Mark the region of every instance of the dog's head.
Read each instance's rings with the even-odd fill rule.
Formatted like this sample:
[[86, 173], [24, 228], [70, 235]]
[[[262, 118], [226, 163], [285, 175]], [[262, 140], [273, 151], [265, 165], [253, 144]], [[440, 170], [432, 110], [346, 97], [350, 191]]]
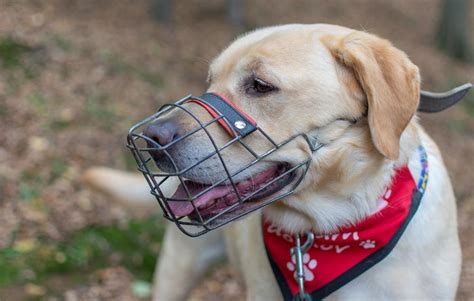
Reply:
[[[209, 70], [209, 91], [216, 92], [228, 98], [241, 110], [256, 120], [260, 128], [277, 143], [304, 133], [316, 138], [326, 146], [312, 154], [306, 141], [301, 137], [233, 177], [239, 192], [255, 189], [309, 157], [312, 159], [307, 175], [294, 193], [267, 208], [269, 218], [277, 220], [296, 218], [298, 225], [316, 227], [314, 220], [318, 210], [323, 213], [330, 202], [337, 209], [337, 200], [323, 201], [329, 198], [348, 198], [357, 185], [361, 185], [368, 174], [378, 174], [385, 163], [399, 159], [401, 137], [418, 108], [420, 82], [418, 69], [404, 53], [385, 40], [370, 34], [341, 27], [322, 25], [288, 25], [257, 30], [236, 40], [213, 61]], [[225, 164], [216, 156], [205, 157], [229, 141], [229, 134], [217, 122], [177, 143], [167, 150], [166, 156], [155, 153], [155, 161], [162, 170], [169, 171], [193, 166], [184, 175], [194, 185], [212, 185], [256, 159], [242, 144], [233, 144], [222, 150], [221, 157]], [[194, 103], [187, 103], [182, 106], [187, 110], [171, 111], [145, 130], [145, 135], [162, 145], [168, 144], [196, 128], [197, 119], [204, 123], [212, 118], [206, 110]], [[211, 192], [205, 194], [202, 201], [194, 207], [179, 205], [172, 209], [178, 215], [188, 215], [196, 207], [206, 208], [212, 214], [233, 203], [227, 195], [229, 183], [225, 181]], [[271, 194], [286, 190], [304, 171], [300, 168], [255, 198], [268, 198]], [[265, 153], [273, 145], [258, 135], [249, 135], [244, 142], [257, 154]], [[227, 197], [227, 201], [216, 202]]]

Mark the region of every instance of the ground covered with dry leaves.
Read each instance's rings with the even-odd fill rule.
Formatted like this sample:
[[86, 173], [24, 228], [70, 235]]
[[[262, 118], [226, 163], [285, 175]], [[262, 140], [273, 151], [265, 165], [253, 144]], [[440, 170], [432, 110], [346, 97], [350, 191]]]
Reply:
[[[152, 18], [150, 1], [116, 0], [52, 0], [48, 1], [0, 0], [0, 225], [0, 300], [44, 299], [49, 300], [147, 300], [155, 258], [159, 254], [163, 223], [157, 213], [151, 217], [134, 215], [106, 198], [82, 187], [78, 178], [85, 168], [98, 164], [132, 171], [134, 164], [124, 145], [127, 128], [134, 122], [155, 111], [161, 103], [192, 93], [197, 94], [204, 90], [208, 61], [242, 30], [231, 26], [226, 18], [223, 1], [176, 0], [170, 25], [162, 25]], [[242, 0], [246, 29], [281, 23], [335, 23], [373, 32], [392, 40], [395, 45], [405, 50], [420, 68], [425, 89], [442, 90], [465, 81], [474, 81], [474, 67], [451, 60], [432, 47], [438, 9], [437, 1], [335, 1], [285, 0], [273, 2]], [[435, 116], [421, 116], [422, 122], [440, 146], [451, 174], [458, 199], [460, 230], [464, 255], [463, 275], [458, 296], [459, 300], [472, 300], [474, 277], [474, 185], [474, 95], [471, 91], [470, 98], [455, 108]], [[216, 268], [192, 294], [191, 300], [244, 300], [244, 290], [230, 267], [223, 265]]]

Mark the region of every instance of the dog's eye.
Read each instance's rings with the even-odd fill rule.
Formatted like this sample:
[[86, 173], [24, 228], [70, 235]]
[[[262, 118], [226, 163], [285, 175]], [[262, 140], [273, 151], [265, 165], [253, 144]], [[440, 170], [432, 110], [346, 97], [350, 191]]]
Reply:
[[247, 90], [247, 93], [252, 94], [250, 95], [255, 94], [259, 95], [268, 93], [276, 90], [276, 88], [270, 84], [260, 79], [255, 77], [256, 78], [253, 78]]

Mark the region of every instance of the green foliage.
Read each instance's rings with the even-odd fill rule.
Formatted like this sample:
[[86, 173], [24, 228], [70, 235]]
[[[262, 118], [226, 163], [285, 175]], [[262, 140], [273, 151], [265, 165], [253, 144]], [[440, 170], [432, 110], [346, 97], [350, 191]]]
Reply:
[[0, 38], [0, 62], [2, 67], [7, 68], [15, 68], [23, 66], [21, 60], [24, 54], [32, 50], [30, 47], [22, 42], [11, 37], [7, 36], [7, 37]]
[[20, 183], [19, 186], [19, 195], [22, 200], [29, 201], [39, 196], [40, 194], [40, 192], [39, 185], [34, 185], [26, 183]]
[[456, 119], [452, 119], [448, 121], [448, 127], [450, 131], [462, 134], [466, 134], [468, 132], [467, 128], [466, 123], [464, 120]]
[[0, 69], [6, 70], [4, 80], [6, 89], [5, 90], [7, 96], [16, 93], [20, 87], [28, 80], [32, 79], [37, 75], [39, 70], [35, 67], [41, 63], [39, 59], [42, 57], [35, 54], [41, 52], [31, 47], [22, 41], [9, 36], [0, 36]]
[[466, 98], [462, 100], [462, 104], [466, 111], [469, 115], [474, 116], [474, 91], [472, 88], [471, 91], [464, 97]]
[[2, 267], [0, 271], [0, 284], [4, 284], [8, 283], [12, 280], [19, 278], [21, 273], [21, 269], [16, 265], [14, 263], [19, 261], [20, 253], [11, 248], [6, 248], [1, 250], [0, 251], [0, 266]]
[[110, 130], [112, 126], [118, 119], [115, 107], [111, 105], [108, 101], [108, 96], [105, 94], [94, 94], [88, 96], [85, 103], [84, 110], [85, 116], [94, 120], [91, 121], [97, 122], [101, 127], [105, 129]]
[[162, 85], [162, 81], [160, 77], [156, 74], [147, 70], [144, 69], [134, 68], [134, 71], [137, 76], [149, 84], [155, 87], [161, 87]]
[[122, 150], [122, 156], [121, 156], [123, 163], [125, 169], [129, 171], [137, 171], [137, 164], [133, 156], [129, 150], [128, 148]]
[[55, 35], [52, 37], [52, 41], [54, 45], [55, 45], [64, 51], [67, 52], [71, 51], [74, 48], [72, 42], [63, 37], [59, 35]]
[[48, 125], [48, 128], [52, 130], [62, 130], [67, 128], [72, 124], [70, 123], [72, 122], [59, 119], [54, 119], [50, 121]]
[[[161, 223], [157, 222], [157, 217], [152, 217], [142, 220], [131, 220], [123, 226], [116, 225], [86, 228], [76, 233], [64, 241], [56, 242], [44, 239], [40, 239], [26, 243], [19, 243], [8, 248], [0, 249], [0, 285], [4, 285], [21, 282], [32, 281], [39, 283], [44, 282], [52, 275], [73, 274], [80, 272], [87, 272], [117, 264], [123, 265], [139, 279], [151, 280], [164, 229]], [[32, 280], [28, 276], [24, 275], [34, 275]]]
[[129, 74], [135, 76], [151, 85], [155, 87], [162, 87], [162, 79], [160, 75], [145, 68], [134, 65], [126, 62], [118, 56], [107, 52], [102, 54], [102, 58], [107, 65], [110, 73], [115, 74]]
[[4, 117], [8, 115], [8, 108], [6, 104], [2, 102], [3, 100], [0, 96], [0, 117]]
[[29, 96], [29, 101], [34, 109], [35, 109], [36, 113], [43, 116], [47, 114], [48, 112], [48, 105], [46, 97], [41, 93], [39, 92], [35, 92]]
[[[474, 88], [471, 88], [471, 89], [459, 103], [469, 115], [474, 116]], [[469, 80], [467, 79], [461, 79], [455, 76], [451, 76], [447, 81], [444, 90], [449, 90], [461, 85], [465, 83]], [[465, 127], [465, 126], [458, 123], [463, 123], [460, 121], [455, 121], [454, 124], [450, 124], [450, 128], [455, 131], [459, 131], [463, 132]]]
[[25, 201], [30, 201], [40, 196], [42, 190], [44, 189], [45, 181], [42, 176], [36, 174], [28, 170], [21, 173], [18, 189], [19, 198]]
[[51, 182], [58, 178], [62, 176], [66, 170], [67, 170], [68, 166], [61, 158], [53, 158], [51, 161]]

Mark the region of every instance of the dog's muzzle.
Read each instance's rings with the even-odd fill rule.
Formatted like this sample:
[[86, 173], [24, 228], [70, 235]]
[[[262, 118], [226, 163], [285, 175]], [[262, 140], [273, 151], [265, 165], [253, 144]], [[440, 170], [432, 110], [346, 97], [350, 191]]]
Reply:
[[[197, 236], [228, 223], [293, 193], [305, 176], [311, 160], [311, 153], [323, 146], [318, 140], [305, 134], [295, 135], [283, 141], [276, 142], [249, 116], [240, 110], [231, 102], [224, 97], [215, 93], [207, 93], [199, 97], [188, 96], [172, 104], [165, 105], [155, 114], [133, 126], [128, 133], [128, 146], [131, 150], [140, 170], [144, 175], [166, 218], [176, 223], [182, 232], [190, 236]], [[305, 139], [309, 147], [305, 154], [305, 158], [297, 162], [279, 162], [273, 158], [279, 152], [289, 148], [291, 143], [297, 139]], [[179, 111], [180, 118], [190, 118], [196, 126], [182, 134], [170, 117]], [[229, 148], [236, 148], [245, 154], [246, 162], [236, 167], [236, 162], [227, 154], [223, 155]], [[183, 149], [203, 147], [212, 150], [191, 159], [183, 156]], [[198, 104], [212, 116], [204, 121], [189, 109], [189, 103]], [[213, 135], [211, 128], [217, 125], [226, 131], [227, 142], [218, 141]], [[188, 143], [194, 135], [199, 135], [199, 143]], [[206, 177], [201, 179], [198, 174], [206, 171]], [[213, 169], [221, 170], [219, 177]], [[251, 146], [259, 145], [258, 150]]]

